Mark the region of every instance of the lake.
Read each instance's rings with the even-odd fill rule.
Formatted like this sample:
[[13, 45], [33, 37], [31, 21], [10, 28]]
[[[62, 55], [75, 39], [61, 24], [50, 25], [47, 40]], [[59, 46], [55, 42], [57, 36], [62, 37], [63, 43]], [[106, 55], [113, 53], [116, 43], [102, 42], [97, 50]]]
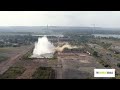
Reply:
[[120, 38], [120, 35], [112, 34], [91, 34], [94, 35], [96, 37], [107, 37], [110, 38], [108, 37]]

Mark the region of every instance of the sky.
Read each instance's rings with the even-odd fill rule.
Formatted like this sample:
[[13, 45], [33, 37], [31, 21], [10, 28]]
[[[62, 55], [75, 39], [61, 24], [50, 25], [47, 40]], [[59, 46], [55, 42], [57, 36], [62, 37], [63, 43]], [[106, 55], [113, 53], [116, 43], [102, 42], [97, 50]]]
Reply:
[[0, 26], [46, 26], [48, 24], [50, 26], [72, 26], [89, 27], [93, 27], [94, 23], [96, 27], [115, 28], [120, 28], [120, 11], [0, 11]]

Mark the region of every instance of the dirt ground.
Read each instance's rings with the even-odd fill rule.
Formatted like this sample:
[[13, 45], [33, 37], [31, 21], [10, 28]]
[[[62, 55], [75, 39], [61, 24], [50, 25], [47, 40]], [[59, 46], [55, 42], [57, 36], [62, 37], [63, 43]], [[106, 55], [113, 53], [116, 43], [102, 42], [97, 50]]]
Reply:
[[25, 67], [26, 70], [19, 76], [15, 79], [32, 79], [32, 76], [34, 72], [35, 72], [38, 67], [51, 67], [55, 70], [56, 74], [56, 79], [84, 79], [93, 78], [93, 76], [94, 72], [93, 74], [95, 68], [104, 68], [103, 66], [96, 61], [93, 57], [88, 55], [89, 54], [81, 53], [62, 53], [58, 54], [58, 58], [54, 60], [50, 59], [41, 59], [25, 60], [20, 60], [21, 55], [22, 56], [30, 50], [34, 46], [27, 46], [23, 48], [23, 47], [20, 48], [15, 50], [15, 48], [12, 53], [10, 54], [14, 56], [11, 56], [11, 58], [5, 61], [0, 63], [0, 74], [2, 74], [7, 70], [8, 70], [9, 67], [13, 66], [13, 67], [15, 66], [20, 67], [18, 66], [23, 67]]
[[23, 47], [19, 47], [12, 49], [14, 48], [9, 48], [10, 52], [6, 53], [9, 54], [10, 54], [10, 58], [9, 59], [4, 61], [0, 63], [0, 74], [3, 74], [7, 69], [8, 71], [8, 68], [12, 66], [17, 62], [18, 62], [20, 57], [22, 56], [32, 48], [34, 46], [28, 46], [30, 47], [26, 46], [21, 46]]
[[[79, 54], [74, 54], [72, 55], [71, 53], [71, 57], [67, 57], [67, 58], [64, 56], [65, 57], [61, 56], [63, 57], [59, 56], [58, 60], [59, 58], [59, 62], [60, 60], [62, 64], [61, 73], [62, 73], [61, 75], [62, 79], [83, 79], [94, 78], [94, 69], [99, 68], [104, 68], [103, 66], [96, 61], [93, 57], [86, 54], [82, 54], [78, 53]], [[64, 55], [66, 55], [65, 53]], [[77, 59], [76, 57], [77, 55]], [[59, 72], [60, 74], [60, 71]]]

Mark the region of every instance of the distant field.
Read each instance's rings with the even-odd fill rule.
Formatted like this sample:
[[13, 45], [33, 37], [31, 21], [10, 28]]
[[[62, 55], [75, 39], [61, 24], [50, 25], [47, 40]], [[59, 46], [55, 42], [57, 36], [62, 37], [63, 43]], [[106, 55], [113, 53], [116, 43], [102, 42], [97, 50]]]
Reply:
[[100, 42], [112, 43], [112, 45], [120, 45], [120, 42], [118, 41], [113, 40], [101, 39]]
[[15, 79], [22, 74], [25, 70], [25, 68], [21, 67], [10, 67], [4, 74], [0, 75], [0, 79]]
[[3, 55], [0, 55], [0, 62], [1, 62], [8, 59], [8, 57]]
[[9, 47], [3, 47], [5, 48], [0, 48], [0, 52], [5, 53], [5, 52], [9, 52], [11, 48]]
[[9, 49], [7, 48], [0, 48], [0, 62], [1, 62], [8, 59], [9, 57], [9, 55], [7, 54], [9, 51]]
[[23, 46], [19, 47], [4, 47], [0, 48], [0, 62], [1, 62], [15, 56], [21, 52], [21, 51], [25, 50], [28, 46]]

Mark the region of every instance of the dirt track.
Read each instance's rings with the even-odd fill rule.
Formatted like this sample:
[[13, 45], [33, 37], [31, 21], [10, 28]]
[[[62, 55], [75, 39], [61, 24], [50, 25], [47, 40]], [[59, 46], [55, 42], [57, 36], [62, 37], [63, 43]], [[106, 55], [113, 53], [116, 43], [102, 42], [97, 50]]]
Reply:
[[27, 52], [33, 48], [33, 44], [32, 46], [28, 47], [23, 51], [19, 53], [19, 54], [15, 56], [10, 58], [10, 59], [5, 61], [1, 63], [0, 64], [0, 74], [3, 74], [7, 69], [8, 71], [9, 67], [11, 67], [15, 62], [16, 64], [17, 60], [18, 62], [21, 57], [22, 56], [27, 53]]
[[26, 71], [20, 76], [16, 78], [19, 79], [32, 79], [32, 76], [34, 72], [35, 72], [38, 67], [38, 65], [37, 67], [35, 63], [34, 65], [27, 66], [26, 69]]

